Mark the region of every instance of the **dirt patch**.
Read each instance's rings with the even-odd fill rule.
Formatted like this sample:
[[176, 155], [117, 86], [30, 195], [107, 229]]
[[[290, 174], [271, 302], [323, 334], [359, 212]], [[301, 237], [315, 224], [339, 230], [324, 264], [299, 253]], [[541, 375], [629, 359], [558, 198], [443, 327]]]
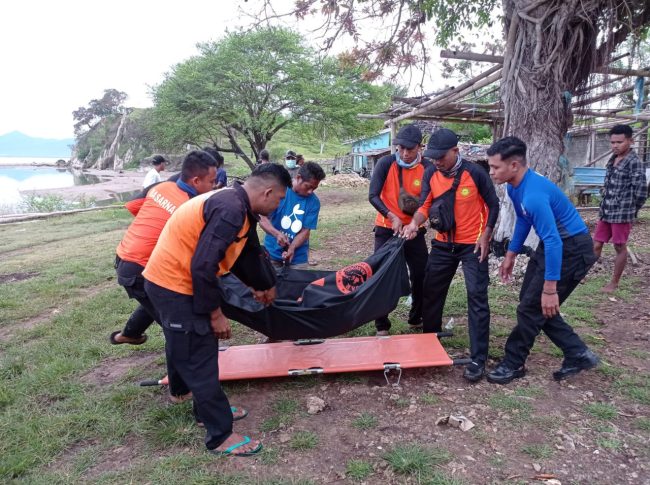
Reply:
[[140, 460], [140, 451], [145, 447], [142, 439], [133, 435], [129, 435], [120, 446], [114, 447], [102, 453], [98, 458], [95, 465], [87, 469], [84, 473], [85, 479], [91, 481], [104, 473], [111, 472], [117, 472], [128, 469], [136, 465]]
[[46, 467], [46, 471], [51, 472], [69, 472], [74, 465], [75, 460], [79, 457], [80, 454], [99, 445], [99, 440], [86, 440], [74, 443], [68, 447]]
[[39, 275], [39, 272], [19, 272], [15, 273], [5, 274], [0, 274], [0, 284], [4, 284], [27, 280]]
[[[43, 323], [48, 321], [53, 318], [62, 311], [62, 308], [55, 307], [57, 308], [52, 308], [41, 314], [23, 321], [17, 322], [13, 324], [0, 327], [0, 342], [8, 341], [10, 339], [19, 331], [27, 331], [32, 329]], [[88, 299], [114, 285], [113, 281], [101, 285], [88, 288], [81, 292], [78, 298]], [[40, 273], [36, 273], [31, 277], [34, 277]]]
[[135, 466], [140, 460], [139, 455], [139, 451], [143, 449], [144, 445], [142, 438], [132, 435], [128, 435], [120, 446], [113, 447], [101, 452], [100, 443], [98, 440], [81, 441], [73, 444], [64, 450], [46, 469], [49, 472], [70, 473], [76, 464], [75, 462], [80, 458], [82, 454], [94, 449], [100, 455], [94, 460], [94, 465], [85, 470], [83, 475], [85, 480], [92, 480], [102, 474], [109, 472], [118, 472]]
[[325, 190], [319, 190], [317, 194], [321, 202], [321, 206], [334, 206], [346, 204], [360, 199], [359, 195], [354, 192], [337, 188], [330, 188]]
[[350, 227], [346, 227], [345, 234], [326, 240], [319, 249], [310, 250], [310, 263], [314, 265], [317, 269], [326, 269], [335, 270], [340, 268], [339, 262], [344, 258], [346, 263], [361, 261], [374, 251], [374, 236], [372, 232], [374, 225], [374, 217], [367, 220], [365, 220], [356, 226]]
[[[461, 379], [461, 369], [427, 369], [406, 371], [400, 388], [387, 387], [380, 373], [361, 374], [356, 379], [328, 377], [316, 380], [314, 387], [286, 392], [287, 382], [252, 383], [249, 393], [230, 392], [231, 402], [246, 406], [252, 411], [248, 419], [237, 426], [245, 431], [259, 429], [273, 412], [274, 399], [295, 399], [298, 403], [298, 411], [290, 423], [270, 432], [257, 434], [277, 458], [277, 463], [249, 467], [234, 460], [225, 464], [229, 472], [245, 472], [259, 477], [290, 476], [313, 480], [317, 483], [346, 483], [346, 464], [351, 460], [362, 460], [372, 464], [374, 470], [367, 483], [409, 483], [404, 476], [396, 475], [385, 460], [386, 453], [401, 443], [419, 443], [449, 452], [450, 460], [441, 471], [466, 483], [491, 483], [517, 479], [529, 483], [539, 472], [553, 474], [563, 483], [642, 483], [638, 480], [648, 473], [646, 461], [632, 445], [621, 455], [603, 451], [594, 443], [594, 436], [581, 413], [584, 406], [596, 399], [607, 399], [597, 374], [591, 373], [564, 385], [550, 382], [548, 372], [558, 363], [535, 359], [529, 376], [504, 389], [484, 382], [470, 387]], [[477, 427], [468, 432], [435, 424], [436, 418], [451, 413], [465, 414]], [[302, 432], [315, 434], [318, 444], [312, 449], [295, 451], [291, 444], [293, 437]], [[328, 405], [322, 413], [312, 416], [306, 414], [306, 396], [318, 396]], [[359, 429], [357, 422], [362, 415], [371, 416], [375, 424], [369, 429]], [[523, 410], [513, 411], [505, 406], [521, 405]], [[530, 398], [526, 392], [543, 393]]]
[[347, 188], [366, 187], [370, 185], [370, 180], [355, 173], [350, 174], [340, 174], [327, 176], [320, 184], [320, 186], [327, 187], [340, 187]]
[[4, 342], [10, 340], [14, 336], [17, 331], [28, 331], [49, 320], [59, 313], [61, 309], [55, 308], [50, 310], [46, 313], [22, 322], [10, 325], [7, 325], [0, 327], [0, 342]]
[[129, 371], [135, 367], [143, 367], [152, 363], [161, 354], [146, 352], [137, 352], [127, 357], [115, 358], [112, 357], [104, 360], [97, 366], [87, 373], [80, 377], [81, 382], [98, 387], [113, 384], [123, 378]]
[[638, 291], [633, 297], [626, 301], [614, 295], [608, 297], [606, 301], [598, 307], [597, 315], [602, 326], [599, 332], [608, 345], [602, 352], [603, 356], [609, 361], [633, 370], [647, 373], [650, 368], [649, 358], [650, 324], [650, 282], [647, 277], [650, 272], [650, 265], [640, 265], [635, 268], [639, 275], [644, 274], [646, 278], [639, 278]]

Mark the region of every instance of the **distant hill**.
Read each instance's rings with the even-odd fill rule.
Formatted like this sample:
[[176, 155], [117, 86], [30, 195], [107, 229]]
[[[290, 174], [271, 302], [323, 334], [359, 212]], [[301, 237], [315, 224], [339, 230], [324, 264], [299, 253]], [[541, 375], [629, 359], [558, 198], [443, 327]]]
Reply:
[[0, 156], [37, 157], [59, 157], [68, 160], [71, 155], [71, 147], [75, 141], [74, 139], [48, 139], [31, 137], [20, 132], [16, 131], [0, 136]]

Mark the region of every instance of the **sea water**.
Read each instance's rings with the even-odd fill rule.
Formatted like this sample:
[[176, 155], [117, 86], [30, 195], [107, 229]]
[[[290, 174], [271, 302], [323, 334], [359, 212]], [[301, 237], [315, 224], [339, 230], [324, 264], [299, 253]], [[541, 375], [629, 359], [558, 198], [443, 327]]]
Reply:
[[99, 177], [79, 172], [73, 172], [67, 169], [54, 166], [58, 158], [51, 159], [19, 157], [0, 157], [0, 213], [11, 213], [20, 212], [24, 194], [37, 190], [63, 188], [78, 185], [86, 185], [101, 182]]

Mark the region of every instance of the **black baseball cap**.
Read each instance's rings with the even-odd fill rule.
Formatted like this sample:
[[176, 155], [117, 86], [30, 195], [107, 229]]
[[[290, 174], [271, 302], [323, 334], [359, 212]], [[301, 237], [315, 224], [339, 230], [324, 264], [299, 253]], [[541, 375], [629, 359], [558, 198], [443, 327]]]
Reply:
[[431, 137], [429, 138], [426, 149], [424, 152], [424, 157], [436, 160], [443, 158], [447, 151], [457, 146], [459, 138], [457, 134], [451, 130], [443, 128], [432, 133]]
[[392, 143], [394, 145], [399, 145], [404, 147], [408, 149], [412, 149], [416, 146], [421, 144], [423, 136], [420, 129], [414, 124], [409, 124], [400, 129]]
[[152, 164], [155, 165], [159, 165], [163, 163], [166, 163], [166, 159], [162, 156], [160, 155], [156, 155], [152, 157]]
[[295, 151], [291, 150], [288, 150], [285, 155], [285, 158], [296, 158], [296, 154]]

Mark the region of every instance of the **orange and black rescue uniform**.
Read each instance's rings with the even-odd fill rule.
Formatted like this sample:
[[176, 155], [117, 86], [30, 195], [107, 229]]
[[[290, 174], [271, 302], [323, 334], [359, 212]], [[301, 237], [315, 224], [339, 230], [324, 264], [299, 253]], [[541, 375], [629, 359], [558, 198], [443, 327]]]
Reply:
[[[161, 320], [166, 340], [167, 365], [171, 395], [193, 394], [195, 416], [206, 426], [206, 448], [215, 449], [232, 434], [232, 414], [229, 402], [219, 383], [218, 374], [218, 342], [211, 327], [210, 313], [220, 307], [221, 295], [220, 276], [229, 271], [257, 290], [268, 290], [276, 284], [275, 272], [260, 245], [256, 230], [257, 218], [251, 211], [249, 199], [241, 184], [197, 196], [176, 210], [166, 225], [144, 271], [146, 292], [153, 303]], [[254, 264], [240, 265], [239, 258], [254, 258]], [[242, 271], [242, 267], [255, 268], [254, 273]]]
[[[402, 173], [402, 188], [408, 193], [418, 198], [421, 196], [422, 185], [425, 171], [432, 164], [423, 158], [422, 162], [410, 169], [399, 167], [395, 155], [389, 155], [381, 158], [373, 170], [369, 191], [369, 201], [378, 212], [375, 221], [375, 252], [393, 237], [392, 224], [387, 216], [390, 211], [399, 217], [403, 224], [407, 225], [411, 222], [412, 216], [404, 213], [399, 206], [399, 199], [400, 189], [399, 174], [400, 168]], [[426, 230], [422, 228], [414, 239], [404, 242], [404, 252], [409, 272], [412, 296], [412, 303], [408, 320], [409, 325], [418, 325], [422, 323], [422, 305], [424, 270], [428, 253], [425, 237]], [[387, 315], [376, 320], [375, 324], [378, 331], [389, 330], [391, 325]]]
[[139, 304], [129, 318], [121, 332], [123, 336], [135, 339], [142, 337], [147, 329], [156, 318], [155, 311], [144, 290], [143, 270], [167, 221], [178, 207], [189, 200], [194, 195], [183, 184], [179, 185], [176, 181], [166, 181], [149, 186], [133, 199], [124, 205], [135, 217], [116, 249], [116, 258], [115, 265], [118, 283], [124, 287], [129, 297], [137, 300]]
[[[487, 292], [489, 283], [488, 258], [481, 262], [479, 260], [480, 253], [475, 253], [475, 245], [487, 227], [494, 228], [499, 212], [499, 201], [493, 184], [487, 171], [477, 164], [463, 160], [458, 170], [462, 171], [454, 202], [455, 231], [450, 235], [438, 233], [433, 240], [430, 254], [427, 261], [424, 282], [423, 332], [437, 332], [442, 330], [442, 314], [449, 287], [461, 261], [467, 293], [468, 307], [468, 322], [471, 358], [479, 366], [484, 365], [487, 358], [490, 317]], [[433, 200], [451, 188], [454, 177], [446, 175], [432, 166], [425, 172], [422, 192], [418, 212], [428, 218], [428, 212]]]

